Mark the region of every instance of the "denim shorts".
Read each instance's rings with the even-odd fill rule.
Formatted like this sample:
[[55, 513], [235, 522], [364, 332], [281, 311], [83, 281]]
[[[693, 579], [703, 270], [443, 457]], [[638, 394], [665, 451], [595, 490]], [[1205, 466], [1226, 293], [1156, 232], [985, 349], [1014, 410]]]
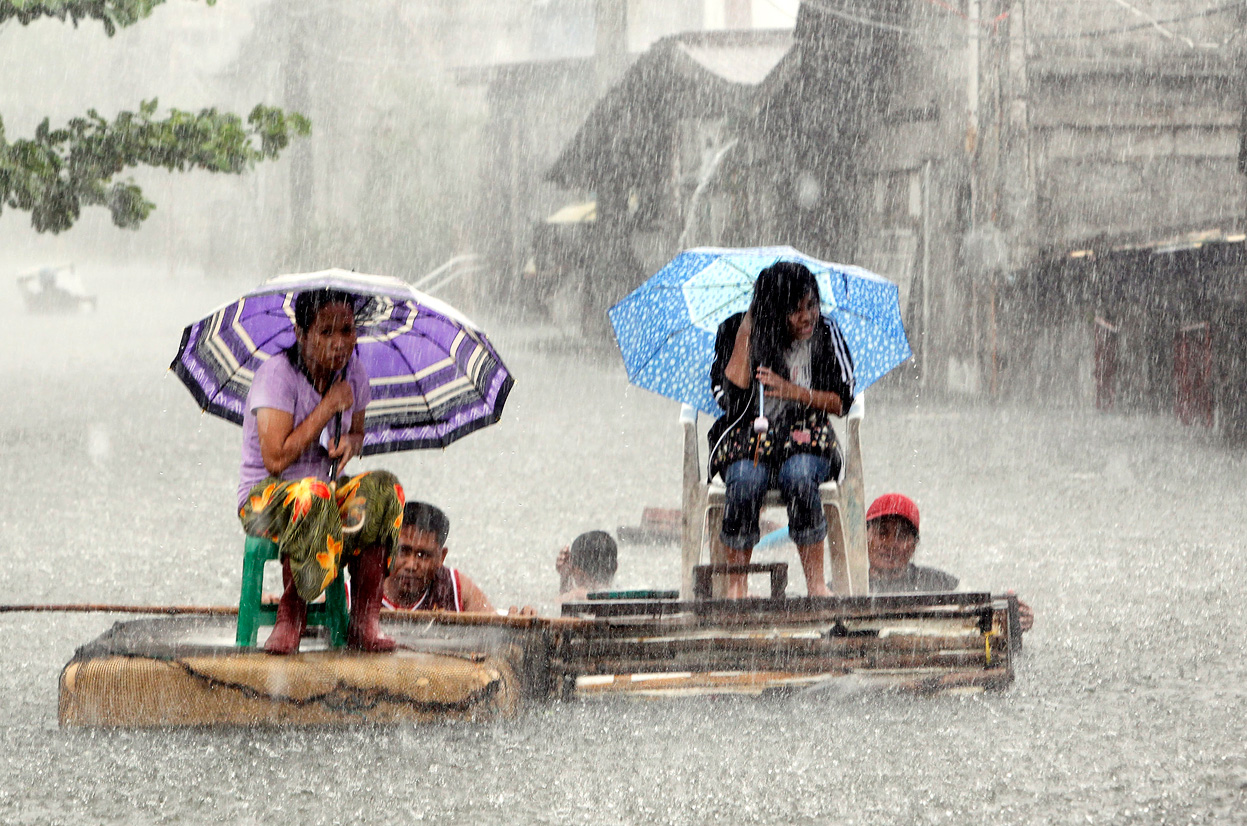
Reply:
[[789, 520], [789, 535], [793, 542], [802, 546], [822, 541], [826, 537], [827, 527], [818, 486], [839, 474], [839, 456], [832, 460], [812, 454], [798, 454], [788, 458], [779, 468], [744, 460], [732, 463], [721, 473], [727, 488], [721, 539], [726, 547], [736, 550], [751, 550], [760, 538], [759, 515], [762, 500], [769, 489], [778, 488], [787, 508]]

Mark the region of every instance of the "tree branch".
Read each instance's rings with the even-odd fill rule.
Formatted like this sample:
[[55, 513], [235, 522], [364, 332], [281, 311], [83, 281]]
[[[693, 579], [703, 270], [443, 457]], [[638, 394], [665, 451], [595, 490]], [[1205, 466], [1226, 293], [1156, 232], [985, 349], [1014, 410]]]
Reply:
[[[130, 26], [151, 15], [155, 6], [162, 4], [167, 0], [0, 0], [0, 26], [13, 18], [24, 26], [41, 18], [52, 18], [64, 21], [68, 18], [76, 28], [81, 19], [93, 19], [101, 22], [108, 36], [113, 36], [117, 28]], [[205, 0], [207, 5], [214, 5], [217, 0]]]
[[138, 112], [121, 112], [111, 124], [93, 109], [84, 117], [71, 119], [63, 129], [51, 129], [47, 118], [37, 127], [33, 140], [20, 139], [8, 144], [0, 120], [0, 206], [29, 211], [36, 231], [58, 233], [73, 226], [83, 205], [109, 207], [116, 226], [136, 229], [155, 207], [131, 180], [114, 182], [114, 177], [131, 168], [146, 166], [175, 171], [198, 169], [219, 173], [242, 174], [258, 161], [276, 159], [292, 137], [310, 135], [310, 123], [304, 116], [257, 104], [244, 124], [239, 116], [212, 108], [193, 113], [173, 109], [165, 120], [154, 120], [158, 101], [142, 101]]

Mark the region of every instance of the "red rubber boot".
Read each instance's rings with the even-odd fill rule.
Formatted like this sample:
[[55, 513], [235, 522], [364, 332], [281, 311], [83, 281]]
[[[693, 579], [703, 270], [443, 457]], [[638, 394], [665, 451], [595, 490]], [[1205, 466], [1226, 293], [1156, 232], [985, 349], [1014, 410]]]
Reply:
[[282, 655], [294, 654], [298, 651], [300, 640], [306, 628], [307, 604], [298, 594], [293, 581], [288, 558], [282, 558], [282, 566], [284, 590], [278, 605], [276, 620], [273, 630], [267, 640], [264, 648], [267, 653]]
[[395, 650], [396, 644], [394, 640], [381, 634], [379, 619], [382, 596], [382, 586], [385, 576], [385, 550], [381, 547], [375, 546], [363, 550], [349, 561], [347, 566], [351, 576], [351, 595], [350, 618], [347, 636], [347, 646], [353, 649], [371, 652], [389, 652]]

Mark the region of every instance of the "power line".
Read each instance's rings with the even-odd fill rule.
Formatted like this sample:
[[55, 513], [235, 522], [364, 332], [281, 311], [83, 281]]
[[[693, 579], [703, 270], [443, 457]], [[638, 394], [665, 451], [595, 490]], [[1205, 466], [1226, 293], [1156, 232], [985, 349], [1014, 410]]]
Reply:
[[[1139, 13], [1147, 18], [1147, 22], [1134, 25], [1070, 33], [1037, 34], [1024, 38], [1031, 41], [1088, 39], [1108, 37], [1150, 29], [1159, 29], [1169, 37], [1176, 37], [1173, 33], [1162, 28], [1167, 25], [1209, 17], [1247, 7], [1247, 0], [1232, 0], [1219, 6], [1160, 20]], [[859, 7], [849, 7], [826, 0], [803, 0], [803, 4], [816, 12], [868, 27], [908, 35], [920, 35], [923, 30], [904, 25], [895, 19], [875, 17], [859, 11]], [[949, 14], [968, 20], [965, 15], [949, 4], [940, 0], [916, 0], [937, 7]], [[974, 21], [985, 27], [993, 27], [1001, 21], [999, 17], [994, 20], [980, 20]], [[1190, 45], [1196, 45], [1189, 37], [1179, 36]]]
[[1158, 20], [1129, 26], [1072, 33], [1034, 35], [1029, 39], [1036, 40], [1058, 40], [1103, 37], [1121, 34], [1126, 34], [1146, 29], [1153, 28], [1158, 24], [1162, 26], [1211, 16], [1242, 8], [1247, 4], [1247, 0], [1234, 0], [1219, 6], [1162, 20]]
[[872, 28], [904, 34], [917, 34], [918, 30], [899, 25], [890, 21], [863, 15], [856, 8], [849, 10], [843, 7], [835, 8], [826, 0], [803, 0], [806, 6], [820, 13], [825, 14]]
[[781, 6], [774, 0], [766, 0], [767, 4], [787, 17], [795, 21], [796, 18], [794, 14], [790, 13], [788, 9]]

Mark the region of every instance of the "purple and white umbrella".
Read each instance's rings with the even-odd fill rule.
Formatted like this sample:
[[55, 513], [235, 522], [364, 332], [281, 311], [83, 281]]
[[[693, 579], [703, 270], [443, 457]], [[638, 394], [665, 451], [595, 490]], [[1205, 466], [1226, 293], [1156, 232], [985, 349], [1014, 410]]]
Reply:
[[299, 292], [325, 288], [343, 290], [358, 297], [356, 358], [361, 358], [370, 378], [372, 398], [365, 411], [364, 455], [445, 446], [468, 433], [497, 422], [514, 381], [491, 344], [476, 325], [446, 303], [422, 293], [397, 278], [334, 270], [277, 276], [186, 328], [176, 357], [171, 366], [204, 410], [241, 425], [246, 398], [257, 367], [295, 344], [294, 300]]

